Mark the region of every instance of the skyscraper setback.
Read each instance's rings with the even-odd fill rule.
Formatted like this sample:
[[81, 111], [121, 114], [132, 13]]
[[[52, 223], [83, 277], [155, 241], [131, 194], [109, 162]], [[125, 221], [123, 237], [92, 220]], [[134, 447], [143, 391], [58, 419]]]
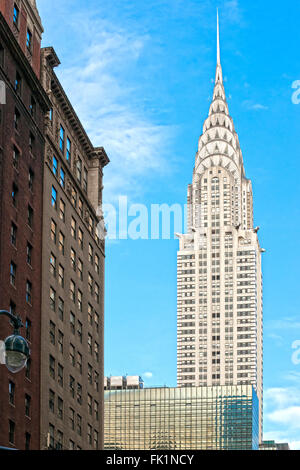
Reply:
[[217, 40], [217, 64], [213, 98], [209, 111], [209, 117], [205, 120], [196, 155], [192, 184], [188, 185], [188, 221], [187, 234], [179, 235], [180, 243], [177, 272], [178, 282], [178, 314], [177, 379], [179, 387], [253, 384], [258, 396], [260, 409], [260, 441], [262, 436], [263, 361], [262, 314], [262, 285], [261, 256], [262, 250], [257, 236], [258, 229], [253, 226], [253, 198], [251, 181], [246, 178], [242, 154], [237, 133], [228, 109], [223, 82], [220, 54], [219, 25], [218, 19]]

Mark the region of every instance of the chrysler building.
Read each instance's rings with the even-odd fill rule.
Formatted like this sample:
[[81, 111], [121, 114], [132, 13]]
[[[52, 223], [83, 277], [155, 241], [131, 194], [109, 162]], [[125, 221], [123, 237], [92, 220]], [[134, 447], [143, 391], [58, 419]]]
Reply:
[[257, 232], [259, 228], [253, 226], [253, 198], [251, 181], [246, 178], [241, 148], [228, 107], [225, 94], [220, 57], [219, 20], [217, 30], [217, 63], [214, 90], [208, 116], [205, 120], [196, 155], [192, 181], [188, 188], [188, 225], [186, 234], [178, 235], [180, 242], [177, 271], [178, 293], [178, 314], [177, 379], [178, 387], [253, 384], [260, 402], [260, 438], [262, 431], [263, 358], [262, 315], [262, 285], [261, 254], [264, 250], [260, 248]]

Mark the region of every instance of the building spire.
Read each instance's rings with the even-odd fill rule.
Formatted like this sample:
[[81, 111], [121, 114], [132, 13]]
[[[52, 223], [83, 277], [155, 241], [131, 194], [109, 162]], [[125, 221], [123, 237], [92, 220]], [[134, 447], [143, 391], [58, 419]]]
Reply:
[[219, 19], [219, 12], [217, 8], [217, 66], [215, 84], [219, 83], [223, 84], [222, 71], [222, 69], [220, 59], [220, 38]]
[[218, 7], [217, 10], [217, 65], [220, 65], [220, 42], [219, 25], [219, 16]]

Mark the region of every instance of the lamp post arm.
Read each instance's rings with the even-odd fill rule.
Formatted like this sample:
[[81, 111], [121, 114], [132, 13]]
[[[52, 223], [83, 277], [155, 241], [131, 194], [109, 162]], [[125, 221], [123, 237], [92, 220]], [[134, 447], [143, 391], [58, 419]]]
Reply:
[[4, 310], [0, 310], [0, 315], [7, 316], [11, 321], [13, 325], [14, 329], [14, 333], [15, 335], [19, 335], [19, 332], [20, 328], [24, 326], [22, 322], [20, 317], [18, 316], [13, 315], [11, 312]]

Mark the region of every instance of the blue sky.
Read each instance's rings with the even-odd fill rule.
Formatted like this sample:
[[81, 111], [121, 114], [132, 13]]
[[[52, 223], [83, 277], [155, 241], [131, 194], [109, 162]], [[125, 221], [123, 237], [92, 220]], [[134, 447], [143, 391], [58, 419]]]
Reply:
[[[290, 442], [294, 448], [300, 448], [300, 367], [296, 341], [300, 339], [299, 290], [299, 197], [300, 105], [292, 104], [293, 82], [300, 79], [300, 62], [298, 58], [300, 3], [296, 0], [287, 0], [283, 8], [281, 2], [240, 0], [147, 0], [106, 0], [102, 2], [94, 0], [37, 0], [45, 31], [43, 44], [54, 47], [62, 63], [57, 73], [94, 144], [104, 146], [112, 162], [105, 170], [105, 202], [114, 202], [119, 195], [126, 195], [131, 202], [149, 204], [154, 203], [185, 204], [187, 184], [191, 182], [195, 153], [212, 94], [216, 57], [216, 7], [220, 9], [221, 57], [229, 107], [241, 144], [247, 176], [253, 180], [255, 224], [261, 227], [259, 234], [261, 245], [267, 250], [263, 259], [264, 293], [264, 339], [265, 437]], [[142, 374], [147, 386], [160, 385], [176, 386], [176, 253], [179, 242], [173, 240], [124, 240], [107, 243], [105, 336], [105, 371], [107, 375]]]

